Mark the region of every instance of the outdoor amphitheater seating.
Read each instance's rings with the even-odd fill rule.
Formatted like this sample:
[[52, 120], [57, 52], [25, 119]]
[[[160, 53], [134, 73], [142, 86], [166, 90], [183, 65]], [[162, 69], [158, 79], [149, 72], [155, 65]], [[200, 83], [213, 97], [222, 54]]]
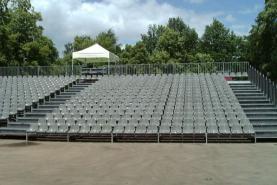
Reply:
[[168, 134], [172, 135], [193, 134], [229, 135], [240, 134], [254, 134], [253, 128], [246, 116], [233, 92], [221, 74], [176, 74], [174, 75], [159, 75], [117, 76], [104, 76], [98, 81], [81, 92], [80, 96], [75, 96], [46, 116], [45, 120], [39, 121], [38, 126], [32, 125], [30, 132], [46, 133], [93, 134], [155, 134]]
[[38, 100], [43, 99], [58, 90], [72, 82], [76, 80], [76, 78], [72, 76], [73, 77], [65, 76], [67, 77], [61, 76], [51, 76], [47, 77], [43, 76], [12, 76], [6, 77], [0, 77], [0, 119], [7, 119], [11, 115], [15, 115], [19, 111], [23, 111], [26, 106], [30, 106], [34, 103], [40, 101]]

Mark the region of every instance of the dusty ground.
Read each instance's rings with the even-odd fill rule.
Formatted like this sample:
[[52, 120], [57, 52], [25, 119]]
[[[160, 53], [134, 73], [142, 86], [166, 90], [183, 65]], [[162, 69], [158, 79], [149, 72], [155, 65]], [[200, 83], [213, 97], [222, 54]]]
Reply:
[[242, 185], [252, 184], [259, 185], [277, 185], [277, 144], [166, 144], [144, 144], [132, 143], [128, 144], [90, 143], [71, 143], [49, 142], [32, 142], [28, 145], [21, 141], [15, 141], [0, 140], [0, 185], [42, 185], [46, 184], [53, 185], [90, 185], [99, 184], [108, 185], [112, 184], [123, 185], [125, 184], [144, 185], [148, 184], [153, 185], [181, 185], [185, 184], [192, 185], [196, 184], [225, 185], [233, 184]]

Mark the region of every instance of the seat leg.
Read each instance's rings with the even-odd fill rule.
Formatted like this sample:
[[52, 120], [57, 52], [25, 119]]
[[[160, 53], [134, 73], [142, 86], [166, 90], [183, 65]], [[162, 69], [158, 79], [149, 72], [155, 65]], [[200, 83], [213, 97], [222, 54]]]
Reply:
[[26, 132], [25, 141], [26, 144], [28, 144], [28, 132]]

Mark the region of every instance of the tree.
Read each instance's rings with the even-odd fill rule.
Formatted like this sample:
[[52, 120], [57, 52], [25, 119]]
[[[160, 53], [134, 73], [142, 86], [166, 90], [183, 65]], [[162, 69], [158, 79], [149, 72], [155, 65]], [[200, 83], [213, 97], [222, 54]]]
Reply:
[[120, 45], [117, 44], [117, 39], [114, 32], [110, 29], [108, 31], [99, 33], [96, 38], [97, 39], [95, 39], [97, 43], [98, 43], [106, 49], [113, 53], [118, 54], [120, 51]]
[[142, 41], [138, 41], [134, 46], [127, 45], [125, 48], [122, 52], [120, 56], [121, 60], [121, 63], [126, 64], [144, 64], [149, 63], [149, 56], [145, 45]]
[[198, 35], [194, 29], [192, 29], [187, 25], [186, 25], [180, 17], [176, 17], [178, 18], [170, 18], [168, 22], [167, 27], [179, 33], [183, 40], [183, 44], [182, 46], [184, 50], [188, 53], [194, 52], [196, 49], [198, 41]]
[[232, 57], [230, 53], [230, 40], [231, 42], [230, 36], [230, 32], [222, 23], [215, 19], [211, 25], [207, 26], [201, 40], [201, 47], [202, 51], [211, 55], [213, 59], [217, 62], [230, 62]]
[[163, 33], [165, 30], [165, 26], [161, 25], [150, 25], [146, 34], [142, 34], [141, 36], [143, 44], [144, 43], [149, 54], [152, 54], [155, 49], [157, 46], [158, 41], [160, 37]]
[[269, 75], [272, 79], [277, 80], [277, 2], [274, 0], [267, 0], [265, 4], [264, 10], [260, 13], [256, 19], [256, 25], [253, 26], [250, 32], [249, 40], [250, 44], [249, 43], [250, 60], [252, 64], [261, 70]]
[[43, 28], [36, 23], [42, 20], [40, 13], [35, 12], [29, 0], [0, 0], [0, 42], [1, 40], [0, 49], [0, 65], [28, 65], [32, 64], [37, 65], [49, 65], [54, 62], [58, 58], [58, 53], [52, 41], [46, 37], [42, 35]]

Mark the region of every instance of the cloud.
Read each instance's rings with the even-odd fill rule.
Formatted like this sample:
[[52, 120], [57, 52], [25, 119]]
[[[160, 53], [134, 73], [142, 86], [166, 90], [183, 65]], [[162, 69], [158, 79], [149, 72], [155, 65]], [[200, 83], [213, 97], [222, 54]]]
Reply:
[[200, 4], [204, 3], [205, 0], [185, 0], [183, 1], [188, 2], [192, 4]]
[[211, 23], [214, 17], [222, 15], [222, 12], [201, 13], [191, 10], [181, 9], [167, 3], [161, 3], [156, 0], [109, 0], [95, 1], [73, 0], [31, 0], [32, 3], [36, 11], [41, 12], [43, 19], [41, 25], [45, 28], [44, 33], [52, 39], [61, 53], [64, 48], [64, 44], [73, 40], [74, 36], [79, 35], [84, 35], [96, 36], [100, 31], [105, 31], [111, 27], [118, 37], [119, 42], [123, 44], [133, 44], [139, 39], [141, 34], [146, 32], [149, 25], [152, 24], [165, 24], [170, 17], [180, 16], [187, 24], [196, 29], [199, 35], [203, 34], [206, 25]]
[[241, 10], [241, 11], [238, 12], [241, 14], [253, 14], [258, 12], [262, 10], [262, 8], [263, 8], [261, 4], [255, 4], [253, 7]]
[[230, 14], [226, 15], [224, 19], [228, 22], [234, 22], [236, 20], [234, 16]]

